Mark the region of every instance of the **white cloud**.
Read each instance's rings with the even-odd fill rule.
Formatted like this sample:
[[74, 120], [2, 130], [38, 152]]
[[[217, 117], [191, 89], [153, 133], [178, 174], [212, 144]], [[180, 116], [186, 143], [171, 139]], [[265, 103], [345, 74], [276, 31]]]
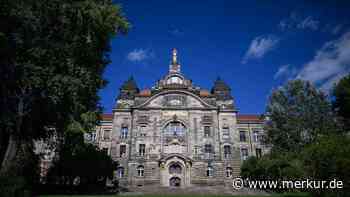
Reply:
[[319, 25], [319, 21], [314, 19], [310, 16], [308, 16], [297, 24], [297, 28], [302, 29], [306, 29], [317, 30]]
[[184, 31], [183, 31], [179, 28], [173, 27], [169, 30], [169, 34], [176, 37], [179, 37], [184, 35]]
[[135, 62], [139, 62], [149, 58], [152, 58], [154, 56], [152, 51], [145, 49], [134, 49], [134, 50], [128, 53], [127, 58], [130, 61]]
[[271, 36], [261, 36], [257, 37], [253, 40], [252, 41], [247, 52], [246, 53], [242, 61], [243, 64], [247, 62], [248, 60], [253, 59], [259, 59], [263, 57], [268, 52], [275, 48], [276, 46], [279, 42], [279, 38], [269, 35]]
[[295, 68], [289, 64], [284, 65], [280, 66], [277, 72], [275, 73], [274, 78], [274, 79], [281, 78], [285, 78], [290, 79], [294, 77], [297, 73], [297, 72], [296, 68]]
[[340, 24], [336, 25], [332, 30], [331, 33], [334, 34], [338, 34], [341, 30], [343, 26], [342, 24]]
[[312, 60], [304, 65], [300, 72], [298, 73], [297, 78], [308, 80], [319, 86], [323, 91], [328, 92], [339, 79], [348, 74], [350, 70], [350, 31], [343, 34], [339, 39], [335, 40], [325, 43], [323, 47], [316, 52], [316, 54]]
[[319, 29], [320, 21], [319, 21], [315, 19], [311, 16], [303, 17], [299, 15], [295, 12], [292, 12], [288, 18], [281, 20], [279, 24], [278, 25], [279, 28], [284, 31], [284, 30], [293, 29], [297, 29], [308, 30], [306, 29], [312, 30], [314, 31]]

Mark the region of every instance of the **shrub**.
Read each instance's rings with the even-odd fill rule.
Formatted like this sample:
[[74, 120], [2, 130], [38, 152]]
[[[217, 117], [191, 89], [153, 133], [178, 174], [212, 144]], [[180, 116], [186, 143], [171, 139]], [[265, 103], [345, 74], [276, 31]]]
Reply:
[[0, 177], [0, 196], [3, 197], [30, 197], [31, 195], [30, 190], [29, 190], [24, 177], [7, 177], [4, 176]]

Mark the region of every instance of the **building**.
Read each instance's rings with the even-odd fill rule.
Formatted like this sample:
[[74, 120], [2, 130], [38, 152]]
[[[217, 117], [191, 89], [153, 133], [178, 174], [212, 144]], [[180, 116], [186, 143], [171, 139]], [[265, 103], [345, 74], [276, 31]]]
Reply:
[[172, 61], [167, 74], [155, 84], [153, 88], [140, 91], [132, 77], [122, 85], [112, 114], [104, 114], [101, 123], [90, 138], [94, 142], [120, 164], [114, 175], [122, 186], [140, 186], [153, 185], [186, 187], [193, 185], [215, 185], [232, 184], [232, 177], [239, 176], [241, 161], [252, 155], [260, 156], [268, 150], [262, 143], [264, 118], [258, 115], [240, 115], [234, 103], [230, 87], [220, 77], [216, 80], [210, 92], [193, 85], [192, 81], [184, 76], [181, 72], [181, 67], [177, 60], [177, 52], [174, 48], [172, 55]]

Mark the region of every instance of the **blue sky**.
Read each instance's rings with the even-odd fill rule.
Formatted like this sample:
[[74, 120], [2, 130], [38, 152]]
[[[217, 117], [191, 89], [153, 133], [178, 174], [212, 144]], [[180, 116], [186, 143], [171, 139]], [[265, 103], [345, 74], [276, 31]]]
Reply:
[[100, 91], [101, 103], [106, 113], [111, 113], [120, 85], [132, 75], [136, 80], [140, 89], [151, 88], [155, 82], [167, 73], [171, 57], [171, 48], [178, 48], [178, 58], [185, 76], [202, 88], [210, 90], [215, 79], [219, 76], [227, 82], [231, 87], [236, 106], [241, 113], [264, 113], [268, 97], [272, 90], [282, 85], [288, 80], [298, 78], [309, 80], [322, 90], [328, 92], [334, 83], [350, 71], [350, 2], [342, 1], [295, 1], [232, 1], [214, 0], [210, 1], [188, 0], [171, 1], [159, 0], [138, 1], [134, 0], [122, 0], [115, 3], [121, 4], [124, 12], [132, 26], [127, 36], [117, 36], [111, 43], [112, 51], [110, 55], [112, 62], [106, 69], [104, 76], [110, 82], [104, 89]]

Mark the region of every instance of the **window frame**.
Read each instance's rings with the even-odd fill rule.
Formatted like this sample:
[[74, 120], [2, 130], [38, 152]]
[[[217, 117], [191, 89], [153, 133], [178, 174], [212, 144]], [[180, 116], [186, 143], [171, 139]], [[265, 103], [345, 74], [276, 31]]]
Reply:
[[209, 177], [213, 177], [214, 175], [214, 170], [213, 166], [209, 165], [207, 168], [206, 173], [208, 178]]
[[120, 138], [123, 139], [127, 139], [128, 138], [128, 134], [129, 128], [126, 126], [122, 126], [121, 129], [121, 133]]
[[[248, 148], [242, 148], [240, 149], [241, 153], [241, 156], [242, 160], [246, 160], [249, 156], [249, 152]], [[245, 152], [246, 154], [247, 155], [244, 154]]]
[[[126, 150], [127, 148], [125, 144], [121, 144], [123, 145], [120, 145], [120, 150], [119, 151], [120, 157], [125, 157], [126, 155]], [[124, 150], [124, 152], [121, 151]]]
[[137, 168], [137, 173], [138, 177], [144, 177], [144, 166], [143, 165], [139, 165]]
[[108, 129], [110, 128], [106, 129], [103, 129], [103, 140], [110, 140], [111, 138], [112, 129]]
[[233, 171], [232, 167], [226, 167], [226, 172], [225, 170], [226, 174], [226, 177], [229, 178], [233, 176]]
[[205, 125], [204, 127], [203, 125], [204, 137], [210, 137], [211, 135], [211, 126], [207, 125]]
[[224, 158], [226, 159], [230, 158], [232, 154], [231, 147], [230, 145], [225, 145], [223, 146], [224, 152]]
[[225, 139], [229, 139], [230, 137], [230, 131], [229, 127], [222, 127], [222, 138]]
[[125, 177], [125, 171], [124, 167], [121, 166], [117, 168], [117, 176], [118, 178], [122, 178]]
[[240, 142], [247, 142], [247, 131], [244, 130], [240, 130], [239, 132], [239, 136]]
[[146, 144], [139, 144], [139, 156], [144, 157], [146, 152]]

